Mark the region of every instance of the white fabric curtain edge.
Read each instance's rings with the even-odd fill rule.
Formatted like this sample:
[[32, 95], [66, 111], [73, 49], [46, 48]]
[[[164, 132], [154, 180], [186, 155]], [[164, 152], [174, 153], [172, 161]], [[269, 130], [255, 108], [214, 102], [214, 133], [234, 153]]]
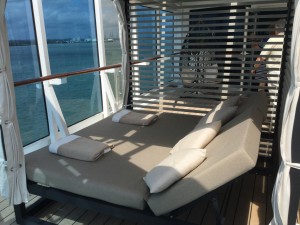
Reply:
[[272, 200], [273, 211], [274, 215], [273, 219], [270, 223], [270, 225], [287, 225], [289, 220], [289, 210], [291, 194], [290, 179], [290, 168], [300, 169], [300, 165], [292, 162], [292, 155], [291, 157], [292, 149], [291, 143], [292, 141], [293, 131], [297, 104], [299, 99], [300, 87], [300, 57], [299, 53], [300, 45], [300, 5], [298, 4], [299, 0], [295, 0], [295, 13], [294, 17], [292, 38], [291, 55], [291, 82], [284, 109], [284, 113], [283, 117], [281, 137], [280, 142], [280, 148], [282, 160], [278, 173], [273, 191]]
[[[4, 147], [4, 140], [2, 140], [3, 135], [2, 128], [2, 116], [4, 113], [3, 105], [4, 107], [5, 102], [4, 98], [1, 98], [1, 96], [4, 96], [4, 90], [5, 86], [4, 73], [3, 68], [0, 68], [0, 120], [1, 125], [0, 134], [0, 140], [1, 138], [0, 144], [1, 144], [0, 148], [1, 152], [0, 157], [0, 195], [7, 199], [9, 198], [9, 189], [7, 173], [7, 162], [4, 155], [5, 155], [3, 147]], [[3, 25], [5, 19], [4, 16], [5, 8], [6, 4], [6, 0], [0, 2], [0, 32], [2, 32], [2, 23]], [[2, 49], [2, 44], [0, 47], [0, 65], [5, 67], [4, 64], [4, 49]], [[2, 41], [2, 37], [0, 37], [0, 41]]]
[[0, 99], [0, 117], [3, 140], [2, 140], [5, 150], [7, 161], [5, 161], [4, 157], [0, 160], [1, 186], [1, 193], [4, 197], [9, 199], [10, 205], [16, 205], [24, 202], [28, 202], [28, 194], [26, 182], [25, 163], [24, 155], [20, 132], [16, 114], [15, 97], [12, 73], [10, 64], [9, 47], [7, 32], [5, 21], [5, 13], [4, 15], [7, 0], [2, 0], [0, 4], [0, 71], [0, 90], [1, 94]]
[[129, 92], [129, 60], [128, 53], [129, 49], [128, 40], [128, 30], [125, 6], [126, 8], [125, 1], [123, 0], [112, 0], [118, 13], [119, 31], [119, 36], [122, 52], [122, 58], [121, 69], [123, 77], [123, 81], [124, 81], [122, 85], [124, 91], [123, 106], [127, 105], [127, 103]]

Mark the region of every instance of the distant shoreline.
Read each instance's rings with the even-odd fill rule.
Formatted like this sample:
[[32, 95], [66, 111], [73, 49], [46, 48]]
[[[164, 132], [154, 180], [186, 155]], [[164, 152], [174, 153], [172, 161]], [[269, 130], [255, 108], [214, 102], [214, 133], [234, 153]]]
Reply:
[[[90, 43], [95, 43], [98, 41], [94, 40], [82, 40], [78, 41], [74, 40], [49, 40], [48, 39], [47, 44], [67, 44]], [[10, 40], [9, 42], [9, 46], [24, 46], [37, 45], [36, 41], [32, 40]], [[119, 41], [119, 39], [110, 39], [109, 41], [105, 40], [103, 41], [106, 42], [112, 42]]]

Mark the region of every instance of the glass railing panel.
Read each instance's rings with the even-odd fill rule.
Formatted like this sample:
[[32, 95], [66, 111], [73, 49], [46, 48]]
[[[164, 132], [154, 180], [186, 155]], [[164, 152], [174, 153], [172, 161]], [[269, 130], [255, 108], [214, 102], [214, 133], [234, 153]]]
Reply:
[[[89, 68], [99, 67], [98, 58], [96, 33], [95, 26], [94, 5], [93, 0], [79, 0], [75, 1], [43, 1], [43, 6], [45, 23], [51, 71], [52, 74], [81, 70]], [[68, 126], [72, 125], [76, 123], [92, 116], [102, 111], [101, 90], [100, 80], [97, 72], [63, 79], [60, 85], [55, 85], [54, 88]]]
[[[33, 23], [31, 5], [29, 0], [8, 0], [5, 13], [8, 33], [9, 41], [11, 63], [14, 81], [19, 81], [32, 78], [41, 77], [40, 69]], [[43, 90], [41, 84], [34, 84], [15, 88], [17, 113], [23, 145], [27, 145], [49, 135], [46, 111]]]
[[[117, 11], [112, 1], [110, 0], [102, 0], [102, 12], [103, 22], [104, 38], [105, 48], [106, 64], [108, 65], [117, 64], [121, 63], [122, 59], [122, 52], [120, 44], [119, 35], [118, 16], [110, 16], [113, 15], [118, 15]], [[116, 100], [117, 105], [120, 107], [123, 103], [123, 88], [122, 90], [123, 77], [121, 76], [120, 67], [107, 73], [110, 84]]]
[[124, 88], [123, 84], [124, 80], [124, 76], [123, 78], [121, 71], [121, 68], [115, 68], [117, 69], [110, 70], [106, 72], [110, 82], [112, 90], [114, 94], [116, 103], [119, 109], [123, 106]]

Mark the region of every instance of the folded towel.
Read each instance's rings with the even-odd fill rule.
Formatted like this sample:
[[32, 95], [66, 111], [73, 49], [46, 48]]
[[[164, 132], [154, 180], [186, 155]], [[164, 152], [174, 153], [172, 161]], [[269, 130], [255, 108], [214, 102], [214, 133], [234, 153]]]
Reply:
[[50, 144], [49, 149], [50, 152], [56, 154], [67, 157], [80, 160], [87, 161], [93, 161], [97, 160], [100, 156], [107, 152], [111, 150], [110, 146], [105, 143], [104, 143], [75, 135], [69, 135], [69, 136], [59, 139], [57, 142]]
[[112, 117], [112, 121], [115, 122], [123, 123], [128, 124], [143, 126], [145, 126], [149, 125], [154, 122], [158, 119], [158, 116], [154, 114], [149, 114], [139, 113], [128, 110], [122, 110], [118, 112]]

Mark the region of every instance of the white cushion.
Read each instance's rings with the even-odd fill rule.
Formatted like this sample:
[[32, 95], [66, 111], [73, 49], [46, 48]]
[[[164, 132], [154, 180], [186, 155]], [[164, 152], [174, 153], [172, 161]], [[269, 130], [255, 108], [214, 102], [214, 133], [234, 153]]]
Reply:
[[197, 125], [192, 131], [183, 138], [177, 142], [177, 143], [172, 149], [169, 154], [172, 154], [179, 151], [184, 150], [188, 148], [204, 148], [218, 133], [222, 125], [221, 121], [217, 121], [212, 123], [211, 123], [200, 126]]
[[224, 107], [230, 107], [238, 105], [240, 98], [240, 96], [232, 96], [234, 97], [229, 97], [227, 100], [223, 101], [217, 105], [215, 106], [214, 110], [216, 110], [220, 109]]
[[234, 116], [236, 111], [238, 107], [236, 106], [232, 106], [234, 107], [224, 107], [218, 110], [212, 110], [205, 115], [205, 116], [201, 118], [197, 126], [201, 126], [205, 124], [210, 123], [217, 121], [221, 121], [223, 125], [229, 121]]
[[150, 171], [146, 174], [147, 175], [143, 178], [150, 190], [150, 193], [158, 193], [166, 189], [174, 183], [186, 175], [201, 164], [204, 160], [206, 156], [206, 149], [187, 149], [184, 151], [180, 151], [170, 155], [165, 159], [157, 165]]

